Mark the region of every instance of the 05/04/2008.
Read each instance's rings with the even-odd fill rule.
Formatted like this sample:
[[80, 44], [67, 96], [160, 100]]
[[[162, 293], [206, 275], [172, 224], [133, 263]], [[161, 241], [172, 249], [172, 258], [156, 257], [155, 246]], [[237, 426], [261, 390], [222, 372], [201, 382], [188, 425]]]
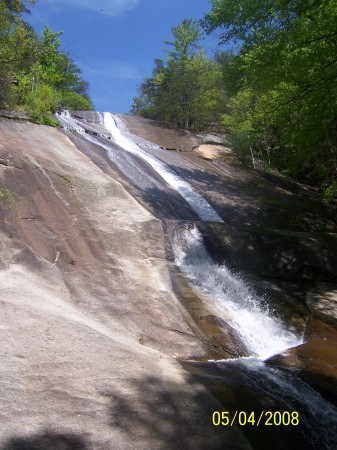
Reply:
[[237, 411], [233, 414], [227, 411], [215, 411], [212, 416], [212, 422], [214, 426], [232, 426], [236, 424], [243, 426], [249, 425], [254, 426], [298, 426], [300, 422], [299, 417], [299, 413], [295, 411], [290, 412], [288, 411], [263, 411], [258, 414], [254, 412]]

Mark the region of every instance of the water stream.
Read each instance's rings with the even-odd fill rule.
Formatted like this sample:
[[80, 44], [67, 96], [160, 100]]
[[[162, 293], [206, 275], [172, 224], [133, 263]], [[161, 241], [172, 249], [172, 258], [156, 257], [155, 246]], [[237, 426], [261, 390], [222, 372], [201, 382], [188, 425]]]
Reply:
[[[253, 448], [259, 450], [272, 448], [282, 450], [294, 449], [299, 450], [332, 450], [337, 448], [337, 408], [327, 401], [315, 390], [295, 374], [287, 370], [282, 370], [265, 364], [264, 360], [289, 348], [301, 344], [302, 340], [273, 314], [267, 303], [257, 296], [244, 280], [233, 273], [225, 266], [216, 264], [207, 252], [201, 234], [195, 226], [179, 229], [173, 237], [172, 245], [177, 265], [200, 291], [200, 295], [206, 300], [207, 306], [236, 330], [252, 356], [218, 361], [199, 362], [191, 361], [184, 364], [186, 369], [196, 374], [224, 405], [224, 409], [232, 419], [236, 411], [242, 411], [240, 424]], [[285, 426], [292, 417], [298, 417], [298, 424]], [[256, 423], [244, 423], [248, 417], [254, 418]], [[257, 422], [262, 414], [262, 424], [258, 429]]]
[[[202, 294], [207, 297], [207, 302], [209, 306], [215, 313], [226, 321], [237, 331], [246, 347], [250, 350], [251, 354], [263, 359], [301, 343], [301, 339], [285, 327], [280, 321], [276, 319], [266, 303], [252, 292], [244, 281], [232, 273], [224, 266], [217, 266], [208, 254], [204, 246], [202, 237], [196, 227], [185, 229], [179, 236], [174, 238], [173, 247], [177, 264], [192, 282], [200, 288]], [[173, 188], [181, 194], [203, 221], [223, 221], [208, 202], [187, 182], [182, 179], [160, 161], [140, 148], [133, 137], [126, 129], [121, 119], [109, 113], [98, 113], [99, 124], [108, 131], [111, 141], [126, 151], [144, 160]], [[74, 130], [86, 139], [104, 148], [108, 156], [112, 157], [113, 148], [108, 139], [103, 143], [90, 133], [86, 133], [85, 125], [77, 120], [67, 111], [60, 116], [61, 123], [69, 129]]]
[[[337, 408], [327, 401], [315, 390], [294, 374], [290, 372], [265, 365], [263, 361], [254, 357], [250, 357], [223, 361], [212, 361], [201, 363], [193, 361], [184, 363], [184, 367], [191, 372], [210, 389], [223, 405], [223, 411], [227, 411], [232, 421], [236, 411], [241, 412], [241, 424], [238, 418], [235, 423], [241, 425], [241, 429], [246, 435], [253, 449], [260, 450], [336, 450], [337, 422]], [[254, 422], [247, 423], [247, 417], [253, 417]], [[258, 426], [260, 416], [262, 419]]]
[[193, 228], [185, 229], [174, 237], [173, 246], [176, 262], [181, 269], [194, 284], [200, 288], [201, 293], [207, 297], [207, 304], [214, 310], [216, 314], [227, 322], [237, 331], [246, 347], [252, 354], [260, 358], [265, 359], [286, 349], [300, 344], [303, 340], [291, 332], [274, 316], [267, 303], [257, 296], [248, 286], [245, 281], [233, 273], [224, 265], [220, 266], [214, 262], [204, 246], [203, 238], [195, 226]]
[[211, 206], [192, 186], [170, 170], [166, 165], [154, 157], [142, 150], [132, 139], [128, 134], [126, 130], [122, 133], [120, 129], [123, 127], [123, 122], [116, 116], [114, 116], [110, 113], [103, 113], [103, 123], [105, 127], [110, 133], [113, 141], [124, 149], [140, 157], [148, 163], [171, 187], [180, 193], [182, 197], [186, 200], [202, 220], [209, 221], [223, 222], [222, 219]]
[[[228, 400], [228, 407], [237, 408], [247, 408], [249, 403], [258, 408], [286, 411], [296, 411], [300, 413], [301, 426], [296, 430], [291, 430], [284, 427], [277, 432], [281, 435], [280, 447], [263, 446], [260, 441], [257, 449], [272, 448], [288, 449], [290, 444], [294, 444], [292, 448], [327, 450], [336, 448], [337, 424], [337, 409], [324, 399], [313, 389], [289, 371], [282, 371], [265, 365], [263, 361], [269, 357], [301, 343], [302, 339], [277, 318], [264, 299], [258, 297], [243, 279], [233, 273], [224, 265], [218, 266], [206, 251], [201, 235], [195, 226], [179, 230], [172, 238], [172, 245], [177, 265], [200, 291], [200, 296], [205, 299], [210, 310], [223, 319], [235, 329], [252, 356], [248, 358], [200, 363], [190, 362], [201, 368], [204, 378], [209, 377], [220, 385], [223, 384]], [[66, 113], [59, 117], [64, 126], [75, 131], [89, 141], [99, 145], [106, 150], [109, 157], [113, 158], [112, 142], [130, 154], [132, 171], [132, 154], [144, 161], [187, 201], [202, 220], [222, 222], [221, 218], [207, 201], [190, 185], [176, 174], [163, 163], [140, 147], [119, 118], [109, 113], [99, 114], [100, 125], [108, 132], [109, 138], [104, 143], [91, 134], [87, 134], [84, 125]], [[261, 435], [263, 441], [264, 431], [260, 429], [253, 432]], [[297, 446], [296, 441], [300, 435], [301, 445]], [[290, 431], [289, 443], [285, 436]], [[244, 400], [240, 403], [240, 395]], [[284, 437], [282, 445], [282, 433]]]
[[[199, 217], [205, 221], [223, 222], [222, 219], [212, 207], [189, 183], [185, 181], [171, 170], [163, 163], [153, 156], [150, 155], [143, 150], [139, 146], [125, 128], [124, 124], [120, 118], [108, 112], [103, 113], [98, 113], [101, 125], [109, 132], [111, 141], [124, 150], [146, 161], [163, 180], [183, 197]], [[67, 110], [59, 115], [60, 121], [65, 128], [78, 133], [85, 139], [98, 145], [105, 149], [109, 158], [116, 162], [113, 156], [113, 148], [108, 138], [104, 144], [94, 136], [90, 126], [87, 134], [85, 125], [74, 118]], [[106, 138], [105, 133], [100, 136]]]

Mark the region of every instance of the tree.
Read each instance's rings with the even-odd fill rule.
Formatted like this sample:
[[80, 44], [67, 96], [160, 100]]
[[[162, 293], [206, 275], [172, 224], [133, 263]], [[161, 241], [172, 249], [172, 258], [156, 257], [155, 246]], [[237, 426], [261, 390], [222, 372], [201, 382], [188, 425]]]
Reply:
[[202, 33], [196, 22], [191, 19], [184, 19], [181, 24], [172, 29], [174, 40], [165, 42], [169, 47], [165, 61], [159, 59], [155, 60], [155, 66], [151, 78], [144, 80], [139, 89], [139, 96], [135, 98], [131, 112], [159, 120], [168, 125], [181, 128], [200, 130], [217, 122], [221, 108], [223, 96], [222, 77], [219, 64], [208, 59], [204, 54], [199, 44], [202, 37]]
[[47, 26], [44, 27], [41, 38], [37, 36], [33, 28], [22, 20], [22, 15], [29, 12], [29, 7], [33, 6], [34, 1], [8, 0], [0, 0], [0, 108], [11, 109], [20, 108], [26, 110], [34, 120], [40, 123], [55, 123], [49, 116], [60, 107], [83, 109], [92, 109], [92, 105], [88, 90], [88, 83], [80, 77], [81, 71], [71, 58], [60, 50], [60, 37], [63, 32], [55, 32]]
[[182, 61], [186, 62], [191, 59], [201, 48], [198, 43], [202, 38], [202, 33], [196, 21], [190, 19], [184, 18], [182, 23], [177, 26], [172, 28], [172, 33], [175, 38], [175, 41], [164, 41], [164, 43], [175, 48], [168, 52], [168, 61]]
[[[204, 17], [203, 24], [206, 31], [210, 32], [220, 28], [222, 33], [221, 38], [222, 43], [235, 42], [241, 47], [227, 68], [225, 75], [228, 85], [232, 86], [231, 93], [239, 99], [244, 93], [250, 92], [254, 101], [250, 102], [250, 117], [255, 131], [250, 137], [246, 151], [264, 141], [265, 148], [272, 151], [272, 161], [278, 167], [304, 180], [319, 184], [330, 183], [336, 176], [337, 149], [334, 143], [336, 139], [337, 99], [337, 10], [335, 0], [254, 0], [243, 0], [239, 2], [232, 0], [211, 0], [212, 11]], [[233, 127], [233, 122], [239, 106], [236, 101], [236, 111], [230, 119], [235, 101], [233, 100], [228, 114], [224, 117], [225, 124], [232, 126], [232, 139], [234, 144], [238, 137], [237, 132], [239, 127]]]
[[144, 80], [141, 84], [139, 88], [139, 97], [134, 97], [133, 102], [131, 109], [131, 113], [133, 114], [155, 119], [158, 119], [161, 114], [160, 110], [161, 108], [161, 104], [160, 95], [161, 97], [162, 84], [164, 80], [165, 74], [165, 68], [163, 60], [157, 58], [155, 61], [155, 67], [152, 72], [152, 77]]
[[21, 19], [22, 12], [29, 12], [28, 7], [33, 5], [34, 1], [30, 1], [6, 0], [8, 1], [1, 0], [0, 3], [0, 107], [13, 107], [16, 102], [14, 86], [17, 81], [17, 74], [21, 67], [27, 67], [34, 53], [35, 43], [35, 34], [33, 29]]

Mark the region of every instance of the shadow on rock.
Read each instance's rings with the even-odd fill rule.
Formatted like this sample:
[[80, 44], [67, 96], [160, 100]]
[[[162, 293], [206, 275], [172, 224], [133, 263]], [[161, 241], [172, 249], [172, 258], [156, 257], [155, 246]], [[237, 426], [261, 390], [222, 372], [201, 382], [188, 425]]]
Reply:
[[74, 435], [61, 434], [48, 432], [45, 432], [38, 435], [27, 437], [12, 437], [0, 450], [69, 450], [89, 450], [89, 448], [81, 437]]
[[[191, 183], [215, 208], [225, 220], [227, 224], [239, 226], [246, 222], [266, 227], [286, 229], [296, 231], [319, 232], [336, 232], [337, 228], [336, 218], [336, 207], [323, 204], [318, 195], [313, 189], [268, 173], [252, 171], [243, 167], [231, 165], [215, 166], [208, 164], [203, 170], [199, 168], [193, 169], [178, 167], [167, 163], [168, 167], [185, 180]], [[214, 167], [221, 172], [213, 173]]]
[[249, 445], [239, 430], [234, 428], [220, 429], [212, 425], [212, 414], [221, 407], [215, 399], [195, 381], [193, 377], [189, 376], [188, 383], [178, 381], [174, 382], [152, 376], [144, 379], [131, 381], [126, 395], [124, 391], [116, 392], [103, 392], [110, 400], [110, 424], [113, 428], [117, 428], [130, 437], [133, 436], [141, 449], [142, 443], [146, 442], [147, 448], [196, 450], [213, 449], [229, 449], [233, 450], [244, 449], [250, 449]]
[[[138, 189], [137, 197], [151, 213], [161, 220], [200, 220], [199, 216], [193, 210], [186, 200], [176, 191], [167, 186], [163, 186], [162, 189], [155, 187], [148, 188], [143, 190]], [[130, 188], [130, 192], [135, 191], [135, 188]]]

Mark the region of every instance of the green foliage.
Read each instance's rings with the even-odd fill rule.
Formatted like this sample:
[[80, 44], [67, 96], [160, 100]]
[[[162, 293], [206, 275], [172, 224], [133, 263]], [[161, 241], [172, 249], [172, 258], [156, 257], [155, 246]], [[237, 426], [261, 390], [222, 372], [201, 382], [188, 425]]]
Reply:
[[0, 190], [0, 202], [1, 202], [9, 206], [12, 206], [15, 202], [15, 194], [11, 193], [13, 192], [8, 189], [9, 188], [5, 188]]
[[60, 101], [58, 93], [48, 84], [39, 84], [27, 97], [26, 102], [27, 112], [34, 112], [44, 114], [51, 112], [53, 113], [56, 112]]
[[335, 199], [337, 199], [337, 182], [335, 181], [323, 191], [323, 198], [326, 203], [328, 203]]
[[144, 80], [139, 89], [139, 96], [134, 98], [131, 113], [159, 120], [170, 126], [196, 130], [201, 130], [213, 125], [219, 125], [219, 119], [223, 109], [224, 92], [220, 64], [207, 58], [204, 54], [199, 45], [202, 34], [196, 22], [190, 19], [184, 19], [182, 23], [172, 29], [174, 40], [164, 42], [173, 49], [168, 49], [166, 61], [155, 59], [155, 67], [151, 78]]
[[164, 43], [175, 48], [168, 53], [168, 59], [174, 61], [187, 61], [193, 57], [196, 51], [200, 50], [198, 43], [202, 37], [201, 31], [196, 22], [191, 19], [184, 18], [182, 23], [177, 26], [172, 28], [172, 33], [175, 38], [175, 41], [164, 41]]
[[35, 34], [31, 27], [22, 21], [21, 17], [21, 13], [27, 10], [27, 7], [34, 2], [8, 1], [0, 1], [0, 107], [5, 108], [12, 108], [16, 105], [16, 100], [14, 87], [17, 80], [16, 77], [19, 67], [26, 67], [31, 60], [35, 48], [34, 44]]
[[40, 124], [44, 124], [54, 126], [58, 126], [59, 124], [58, 120], [53, 119], [51, 113], [56, 112], [59, 106], [60, 102], [60, 97], [58, 93], [49, 85], [45, 84], [40, 84], [27, 96], [26, 103], [26, 109], [30, 118], [36, 123]]
[[28, 12], [35, 2], [15, 0], [8, 1], [0, 0], [0, 108], [7, 109], [26, 109], [32, 119], [38, 123], [43, 123], [55, 125], [59, 123], [50, 116], [61, 106], [70, 108], [74, 106], [89, 110], [93, 108], [88, 92], [88, 83], [80, 77], [80, 70], [69, 56], [60, 51], [60, 37], [62, 33], [53, 31], [45, 25], [40, 39], [35, 33], [33, 29], [22, 20], [22, 12]]
[[252, 111], [254, 99], [252, 91], [248, 89], [237, 92], [239, 93], [230, 99], [227, 106], [229, 112], [222, 116], [223, 124], [230, 134], [230, 141], [234, 149], [241, 154], [245, 153], [247, 148], [249, 149], [254, 142], [256, 135]]
[[336, 122], [337, 118], [337, 9], [335, 0], [318, 1], [314, 0], [243, 0], [239, 2], [234, 0], [211, 0], [212, 11], [204, 17], [203, 25], [207, 33], [220, 28], [222, 43], [236, 43], [240, 48], [227, 63], [223, 72], [225, 81], [231, 96], [226, 114], [223, 119], [230, 133], [230, 139], [240, 152], [261, 152], [275, 167], [302, 180], [318, 185], [331, 185], [337, 174]]
[[58, 127], [61, 123], [51, 115], [49, 114], [38, 113], [38, 112], [33, 111], [29, 113], [29, 117], [34, 123], [39, 124], [48, 125], [54, 127]]
[[61, 105], [62, 107], [67, 109], [81, 111], [92, 110], [93, 108], [90, 98], [87, 97], [76, 92], [71, 91], [68, 91], [61, 93]]

